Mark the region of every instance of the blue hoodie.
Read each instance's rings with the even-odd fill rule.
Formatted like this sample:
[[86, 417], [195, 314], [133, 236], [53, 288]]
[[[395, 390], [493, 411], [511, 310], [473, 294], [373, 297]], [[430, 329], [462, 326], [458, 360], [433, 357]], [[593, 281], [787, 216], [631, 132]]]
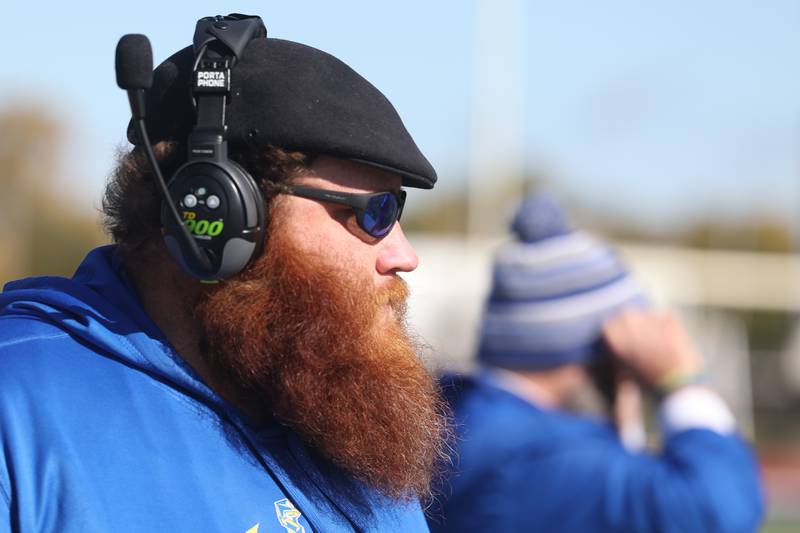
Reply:
[[442, 384], [453, 409], [457, 434], [457, 459], [447, 480], [439, 487], [439, 508], [429, 510], [431, 531], [437, 533], [473, 531], [618, 532], [750, 533], [758, 528], [763, 512], [757, 469], [750, 449], [738, 435], [723, 435], [707, 429], [683, 430], [667, 438], [662, 454], [628, 453], [608, 426], [597, 421], [559, 411], [542, 409], [498, 386], [488, 375], [473, 376], [445, 376]]
[[247, 423], [242, 413], [216, 395], [177, 354], [141, 307], [112, 246], [92, 250], [71, 279], [48, 277], [10, 282], [0, 296], [0, 532], [175, 531], [225, 531], [233, 533], [375, 531], [428, 531], [418, 503], [405, 504], [383, 498], [333, 465], [310, 454], [296, 434], [275, 422], [256, 428]]

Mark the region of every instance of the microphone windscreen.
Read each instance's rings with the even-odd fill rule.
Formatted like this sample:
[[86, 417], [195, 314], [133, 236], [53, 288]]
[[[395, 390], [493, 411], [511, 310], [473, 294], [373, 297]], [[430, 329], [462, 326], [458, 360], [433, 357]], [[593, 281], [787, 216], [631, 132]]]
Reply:
[[140, 34], [127, 34], [120, 39], [116, 48], [115, 63], [117, 84], [122, 89], [127, 90], [148, 89], [152, 86], [153, 74], [153, 65], [151, 45], [147, 37]]

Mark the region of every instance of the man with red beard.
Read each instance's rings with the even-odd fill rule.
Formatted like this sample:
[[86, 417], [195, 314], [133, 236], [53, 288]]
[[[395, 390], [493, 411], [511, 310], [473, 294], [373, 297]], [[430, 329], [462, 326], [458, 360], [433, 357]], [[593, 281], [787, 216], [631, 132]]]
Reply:
[[[421, 364], [403, 320], [408, 289], [399, 274], [415, 269], [419, 261], [398, 223], [405, 198], [401, 185], [432, 188], [437, 176], [414, 143], [390, 103], [371, 84], [334, 57], [298, 43], [266, 38], [265, 33], [250, 40], [233, 69], [225, 128], [228, 157], [252, 176], [266, 214], [258, 250], [240, 272], [203, 284], [169, 248], [156, 170], [147, 162], [147, 139], [129, 126], [133, 150], [123, 156], [105, 191], [104, 215], [115, 245], [92, 250], [71, 279], [37, 278], [8, 283], [0, 300], [0, 531], [340, 531], [427, 531], [419, 500], [426, 500], [435, 463], [442, 459], [447, 425], [435, 383]], [[191, 46], [175, 54], [158, 67], [146, 103], [152, 118], [147, 127], [161, 171], [170, 177], [185, 161], [196, 119], [186, 87], [197, 62]], [[192, 192], [214, 210], [210, 195], [195, 186]], [[216, 19], [218, 27], [239, 19]]]

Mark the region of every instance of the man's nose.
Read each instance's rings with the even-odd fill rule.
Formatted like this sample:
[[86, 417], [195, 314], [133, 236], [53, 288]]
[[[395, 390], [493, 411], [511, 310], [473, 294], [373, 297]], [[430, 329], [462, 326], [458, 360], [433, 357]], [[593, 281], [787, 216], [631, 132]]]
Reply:
[[376, 265], [376, 269], [378, 273], [384, 275], [399, 272], [410, 272], [416, 269], [419, 263], [419, 260], [415, 251], [407, 239], [399, 223], [397, 223], [389, 234], [383, 240], [380, 244], [381, 248], [378, 254]]

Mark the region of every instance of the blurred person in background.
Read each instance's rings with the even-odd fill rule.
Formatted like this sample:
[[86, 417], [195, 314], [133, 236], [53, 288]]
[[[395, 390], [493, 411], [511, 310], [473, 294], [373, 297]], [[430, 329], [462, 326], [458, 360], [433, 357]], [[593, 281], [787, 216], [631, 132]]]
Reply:
[[[701, 360], [679, 320], [672, 314], [648, 310], [643, 292], [612, 249], [585, 232], [572, 230], [559, 206], [548, 196], [535, 196], [522, 203], [511, 225], [518, 240], [500, 249], [495, 260], [492, 290], [486, 305], [477, 356], [481, 367], [473, 376], [446, 375], [442, 379], [444, 392], [453, 410], [457, 435], [454, 463], [437, 489], [437, 502], [428, 514], [432, 532], [503, 531], [609, 532], [614, 531], [746, 532], [756, 530], [762, 518], [762, 500], [754, 455], [737, 432], [735, 420], [722, 398], [703, 382]], [[660, 422], [664, 438], [663, 449], [655, 454], [642, 450], [642, 431], [638, 421], [634, 379], [657, 397]], [[569, 411], [573, 399], [592, 382], [612, 401], [617, 425]]]
[[[253, 178], [227, 184], [235, 191], [227, 205], [217, 197], [224, 181], [211, 181], [208, 189], [191, 182], [191, 194], [178, 196], [181, 210], [201, 218], [234, 209], [236, 199], [251, 194], [253, 214], [264, 208], [257, 246], [238, 272], [203, 277], [186, 270], [185, 258], [165, 243], [164, 208], [139, 133], [129, 125], [128, 138], [136, 146], [122, 157], [108, 185], [103, 203], [107, 229], [116, 244], [91, 251], [71, 279], [48, 277], [11, 281], [0, 295], [0, 532], [167, 531], [295, 532], [428, 531], [419, 501], [427, 497], [434, 464], [441, 457], [446, 423], [435, 379], [422, 365], [403, 324], [407, 287], [399, 274], [414, 270], [419, 260], [398, 223], [406, 195], [400, 186], [433, 188], [437, 174], [415, 144], [391, 103], [365, 79], [330, 54], [295, 42], [268, 38], [259, 18], [251, 39], [239, 41], [244, 50], [218, 91], [193, 107], [192, 82], [226, 71], [216, 66], [234, 60], [219, 34], [254, 20], [234, 16], [198, 23], [195, 39], [207, 44], [180, 50], [156, 69], [153, 87], [147, 92], [148, 129], [166, 177], [187, 161], [187, 142], [198, 121], [214, 121], [214, 142], [226, 141], [230, 158]], [[220, 231], [233, 218], [212, 218]]]

